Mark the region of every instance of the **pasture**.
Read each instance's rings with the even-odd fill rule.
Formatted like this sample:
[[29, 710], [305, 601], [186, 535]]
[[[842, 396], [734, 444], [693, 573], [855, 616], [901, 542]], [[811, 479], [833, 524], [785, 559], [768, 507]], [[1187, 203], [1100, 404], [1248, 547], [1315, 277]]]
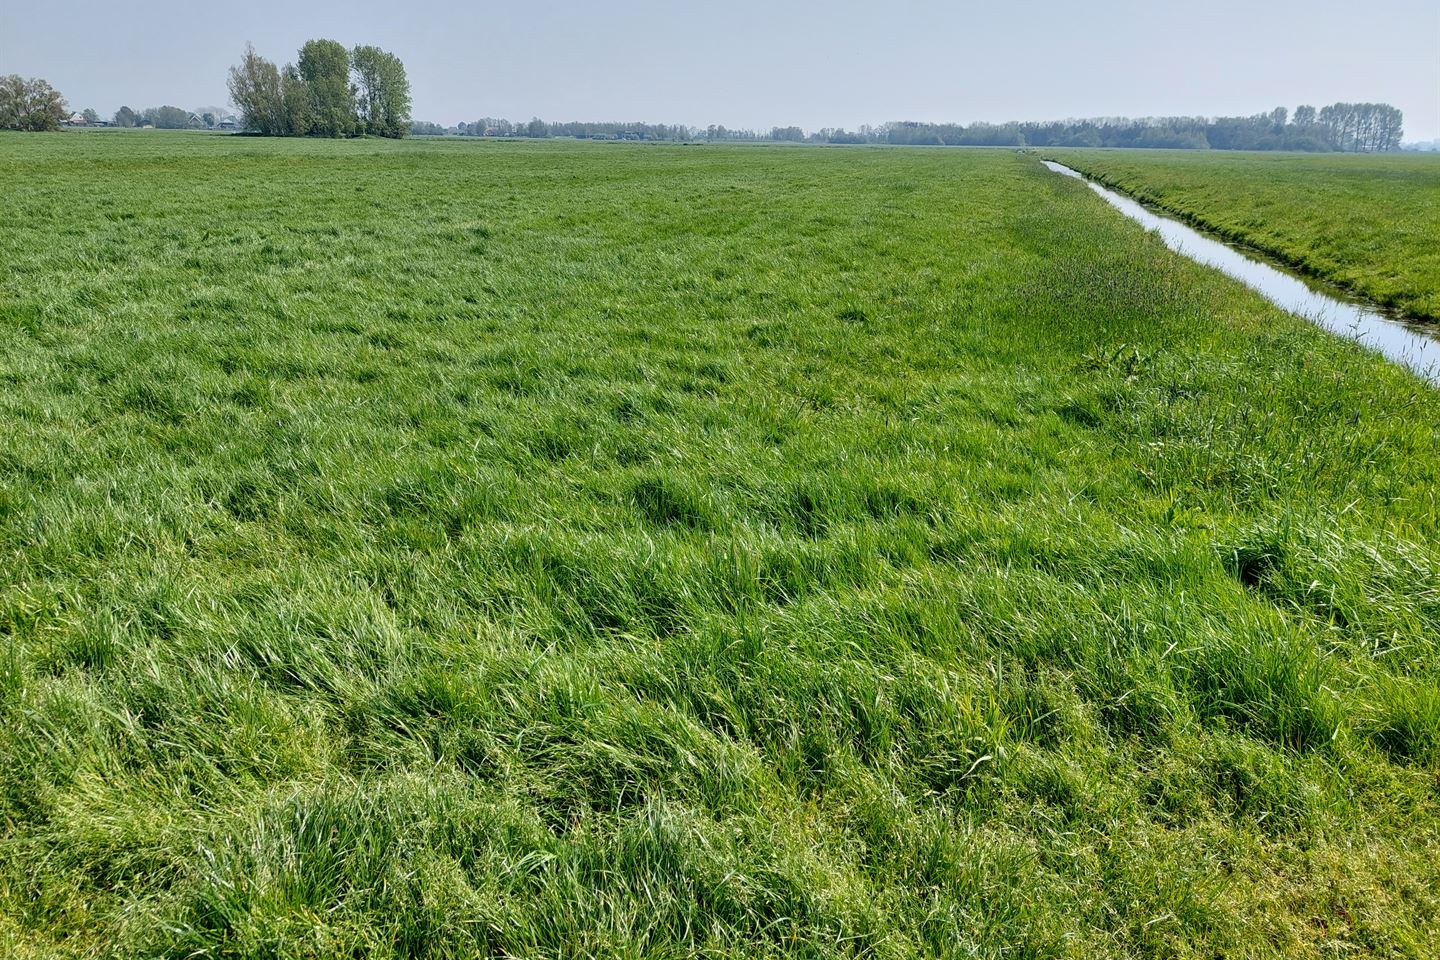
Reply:
[[1293, 957], [1434, 955], [1440, 942], [1440, 394], [1409, 374], [1273, 308], [1247, 289], [1171, 253], [1079, 184], [1011, 151], [292, 140], [138, 134], [0, 136], [0, 947], [23, 957]]

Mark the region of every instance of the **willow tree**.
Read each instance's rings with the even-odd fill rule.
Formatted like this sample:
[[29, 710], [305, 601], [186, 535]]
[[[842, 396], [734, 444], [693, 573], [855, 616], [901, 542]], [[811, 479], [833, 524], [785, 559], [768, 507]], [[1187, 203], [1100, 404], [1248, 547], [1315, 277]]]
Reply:
[[0, 76], [0, 129], [39, 131], [57, 130], [68, 114], [64, 98], [44, 80], [39, 78], [25, 79], [17, 75]]
[[253, 46], [248, 45], [241, 63], [231, 68], [228, 83], [232, 102], [240, 112], [242, 125], [247, 130], [266, 135], [285, 135], [292, 132], [287, 126], [284, 105], [284, 94], [280, 70], [274, 63], [256, 54]]
[[356, 84], [359, 130], [367, 134], [396, 138], [404, 137], [409, 131], [411, 107], [410, 89], [404, 66], [398, 57], [376, 46], [356, 46], [351, 53], [351, 63]]

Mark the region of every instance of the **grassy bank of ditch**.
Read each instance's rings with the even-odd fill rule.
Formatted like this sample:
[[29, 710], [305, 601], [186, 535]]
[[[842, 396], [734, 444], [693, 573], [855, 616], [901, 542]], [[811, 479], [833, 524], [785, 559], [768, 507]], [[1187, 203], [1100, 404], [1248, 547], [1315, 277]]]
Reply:
[[1336, 284], [1414, 318], [1440, 322], [1440, 156], [1416, 154], [1324, 155], [1152, 150], [1048, 150], [1043, 153], [1095, 179], [1229, 239], [1253, 246], [1311, 275]]
[[1419, 956], [1435, 952], [1440, 903], [1440, 394], [1359, 348], [1278, 312], [1244, 288], [1172, 254], [1085, 189], [1012, 152], [465, 143], [271, 142], [220, 136], [0, 136], [0, 802], [0, 942], [12, 956], [1331, 956]]

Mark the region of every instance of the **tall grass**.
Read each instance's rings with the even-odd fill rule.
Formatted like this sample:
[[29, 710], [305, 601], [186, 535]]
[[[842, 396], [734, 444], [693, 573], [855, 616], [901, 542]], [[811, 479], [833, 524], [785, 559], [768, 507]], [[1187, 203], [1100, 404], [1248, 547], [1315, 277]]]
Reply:
[[14, 956], [649, 956], [1424, 956], [1437, 948], [1440, 579], [1440, 399], [1423, 383], [1168, 252], [1084, 190], [1011, 153], [60, 136], [0, 137], [0, 338], [0, 943]]

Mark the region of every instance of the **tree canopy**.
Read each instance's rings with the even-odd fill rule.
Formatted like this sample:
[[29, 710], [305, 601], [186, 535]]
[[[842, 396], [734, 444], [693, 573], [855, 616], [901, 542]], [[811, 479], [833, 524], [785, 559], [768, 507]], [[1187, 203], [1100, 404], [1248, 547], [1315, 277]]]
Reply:
[[405, 135], [409, 124], [411, 105], [409, 86], [403, 65], [397, 56], [374, 46], [357, 46], [351, 53], [351, 61], [357, 84], [358, 119], [361, 132], [374, 135], [399, 138]]
[[342, 45], [332, 39], [308, 40], [300, 50], [297, 67], [300, 80], [305, 84], [310, 114], [310, 133], [321, 136], [332, 137], [352, 136], [356, 131], [359, 124], [356, 109], [355, 90], [350, 81], [351, 57]]
[[35, 131], [57, 130], [68, 115], [65, 99], [48, 82], [39, 78], [25, 79], [16, 74], [0, 77], [0, 129]]
[[306, 42], [299, 51], [296, 63], [281, 67], [257, 54], [248, 44], [242, 61], [230, 69], [229, 85], [232, 101], [241, 114], [241, 125], [246, 130], [263, 135], [340, 137], [369, 135], [398, 138], [410, 133], [410, 88], [403, 64], [397, 56], [374, 46], [358, 46], [349, 52], [335, 40], [319, 39]]
[[158, 129], [192, 129], [201, 125], [190, 111], [173, 105], [164, 105], [145, 110], [140, 116], [140, 121], [143, 125], [147, 123]]
[[285, 119], [280, 71], [274, 63], [259, 56], [249, 44], [241, 63], [230, 69], [228, 85], [232, 101], [241, 114], [244, 128], [263, 135], [303, 134], [304, 130], [290, 129]]

